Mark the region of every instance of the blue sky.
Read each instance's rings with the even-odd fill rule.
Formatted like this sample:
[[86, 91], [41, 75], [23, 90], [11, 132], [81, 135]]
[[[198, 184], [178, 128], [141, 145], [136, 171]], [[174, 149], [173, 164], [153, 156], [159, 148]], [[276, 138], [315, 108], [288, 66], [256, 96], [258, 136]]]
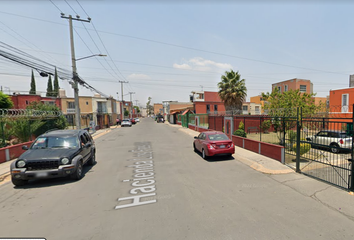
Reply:
[[[324, 3], [300, 1], [291, 1], [285, 4], [278, 1], [217, 1], [191, 1], [151, 1], [71, 0], [6, 1], [1, 0], [0, 21], [1, 41], [57, 66], [71, 71], [71, 63], [68, 20], [60, 18], [61, 12], [86, 19], [88, 14], [92, 19], [92, 23], [74, 22], [75, 34], [75, 51], [78, 58], [100, 53], [109, 55], [105, 58], [97, 57], [77, 61], [78, 74], [92, 86], [105, 94], [121, 98], [121, 87], [119, 81], [130, 81], [124, 87], [124, 94], [135, 92], [132, 96], [141, 105], [145, 105], [149, 95], [155, 103], [167, 100], [188, 101], [191, 91], [217, 91], [217, 84], [225, 71], [231, 69], [240, 73], [242, 78], [246, 79], [247, 98], [269, 91], [272, 83], [295, 78], [310, 79], [318, 96], [323, 97], [329, 95], [329, 90], [349, 87], [349, 74], [354, 74], [354, 18], [352, 13], [354, 6], [347, 1], [328, 1]], [[5, 92], [28, 91], [30, 87], [30, 77], [31, 69], [10, 62], [0, 57], [0, 82]], [[37, 91], [46, 91], [47, 79], [36, 74]], [[60, 86], [66, 90], [68, 96], [73, 96], [73, 91], [67, 81], [61, 81]], [[94, 92], [80, 87], [80, 95], [93, 96]], [[129, 100], [130, 96], [125, 94], [124, 99]]]

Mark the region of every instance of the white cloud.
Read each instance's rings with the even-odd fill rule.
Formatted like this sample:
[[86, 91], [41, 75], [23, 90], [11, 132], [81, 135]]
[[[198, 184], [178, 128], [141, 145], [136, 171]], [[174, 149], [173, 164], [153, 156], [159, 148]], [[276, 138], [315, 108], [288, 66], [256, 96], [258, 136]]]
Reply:
[[216, 68], [223, 69], [227, 70], [232, 69], [232, 65], [227, 63], [220, 63], [210, 60], [204, 59], [200, 57], [195, 57], [185, 61], [188, 63], [178, 64], [173, 64], [174, 69], [175, 68], [182, 69], [193, 69], [203, 71], [209, 71], [213, 69], [211, 68]]
[[139, 80], [144, 79], [150, 79], [152, 78], [147, 75], [143, 74], [132, 74], [130, 75], [126, 78], [131, 79], [135, 79]]
[[191, 66], [190, 66], [187, 64], [173, 64], [173, 67], [179, 69], [192, 69]]

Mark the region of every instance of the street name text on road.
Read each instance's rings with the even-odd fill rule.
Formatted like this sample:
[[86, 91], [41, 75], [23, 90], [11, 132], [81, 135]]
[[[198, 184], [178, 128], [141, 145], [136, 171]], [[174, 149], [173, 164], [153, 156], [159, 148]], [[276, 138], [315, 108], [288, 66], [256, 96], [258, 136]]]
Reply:
[[[132, 165], [126, 166], [128, 167], [135, 168], [134, 171], [133, 179], [123, 180], [123, 182], [131, 182], [132, 188], [129, 193], [133, 195], [128, 197], [118, 198], [118, 202], [129, 200], [133, 201], [132, 203], [117, 205], [114, 209], [119, 209], [149, 204], [158, 202], [156, 199], [143, 201], [143, 198], [149, 197], [156, 196], [156, 189], [154, 175], [155, 175], [153, 167], [154, 166], [153, 157], [153, 153], [151, 145], [149, 142], [140, 142], [135, 144], [135, 149], [130, 151], [134, 155], [132, 159], [128, 159], [127, 161], [135, 161]], [[137, 194], [143, 194], [141, 195], [135, 195]]]

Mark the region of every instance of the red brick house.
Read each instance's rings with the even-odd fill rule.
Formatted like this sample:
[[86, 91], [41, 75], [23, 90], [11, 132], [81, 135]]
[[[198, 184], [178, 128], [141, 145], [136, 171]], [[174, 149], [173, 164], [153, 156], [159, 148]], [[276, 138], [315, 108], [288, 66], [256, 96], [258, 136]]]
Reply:
[[60, 98], [52, 97], [41, 97], [40, 95], [22, 94], [16, 95], [18, 94], [13, 94], [15, 95], [10, 96], [12, 101], [14, 104], [14, 109], [26, 109], [27, 106], [30, 105], [31, 102], [41, 102], [47, 104], [55, 105], [59, 107], [61, 110], [61, 103]]
[[220, 98], [218, 94], [218, 92], [202, 91], [200, 92], [192, 92], [193, 94], [193, 101], [194, 109], [196, 114], [201, 114], [212, 113], [225, 112], [226, 110], [224, 104], [224, 103]]

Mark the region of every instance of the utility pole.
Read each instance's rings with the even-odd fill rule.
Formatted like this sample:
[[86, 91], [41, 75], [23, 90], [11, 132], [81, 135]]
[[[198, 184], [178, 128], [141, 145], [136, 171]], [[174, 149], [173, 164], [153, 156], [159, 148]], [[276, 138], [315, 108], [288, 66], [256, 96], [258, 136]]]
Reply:
[[132, 115], [133, 109], [132, 111], [133, 107], [132, 98], [132, 94], [135, 94], [135, 92], [129, 92], [130, 96], [130, 100], [132, 107], [131, 105], [130, 115], [131, 113], [131, 117], [132, 119]]
[[69, 19], [70, 35], [71, 50], [72, 64], [73, 78], [73, 82], [72, 86], [74, 90], [75, 108], [75, 115], [76, 129], [81, 129], [81, 118], [79, 102], [79, 98], [78, 77], [76, 65], [76, 60], [75, 55], [74, 44], [73, 27], [72, 20], [75, 20], [85, 22], [90, 22], [90, 18], [87, 19], [89, 20], [80, 19], [80, 16], [75, 16], [78, 18], [73, 18], [70, 14], [68, 18], [62, 12], [61, 17], [62, 18]]
[[130, 83], [127, 81], [119, 81], [121, 84], [121, 94], [122, 98], [121, 102], [122, 100], [121, 107], [122, 105], [121, 110], [121, 118], [123, 121], [124, 117], [124, 111], [123, 113], [124, 108], [123, 101], [124, 103], [123, 96], [123, 84], [126, 83]]

